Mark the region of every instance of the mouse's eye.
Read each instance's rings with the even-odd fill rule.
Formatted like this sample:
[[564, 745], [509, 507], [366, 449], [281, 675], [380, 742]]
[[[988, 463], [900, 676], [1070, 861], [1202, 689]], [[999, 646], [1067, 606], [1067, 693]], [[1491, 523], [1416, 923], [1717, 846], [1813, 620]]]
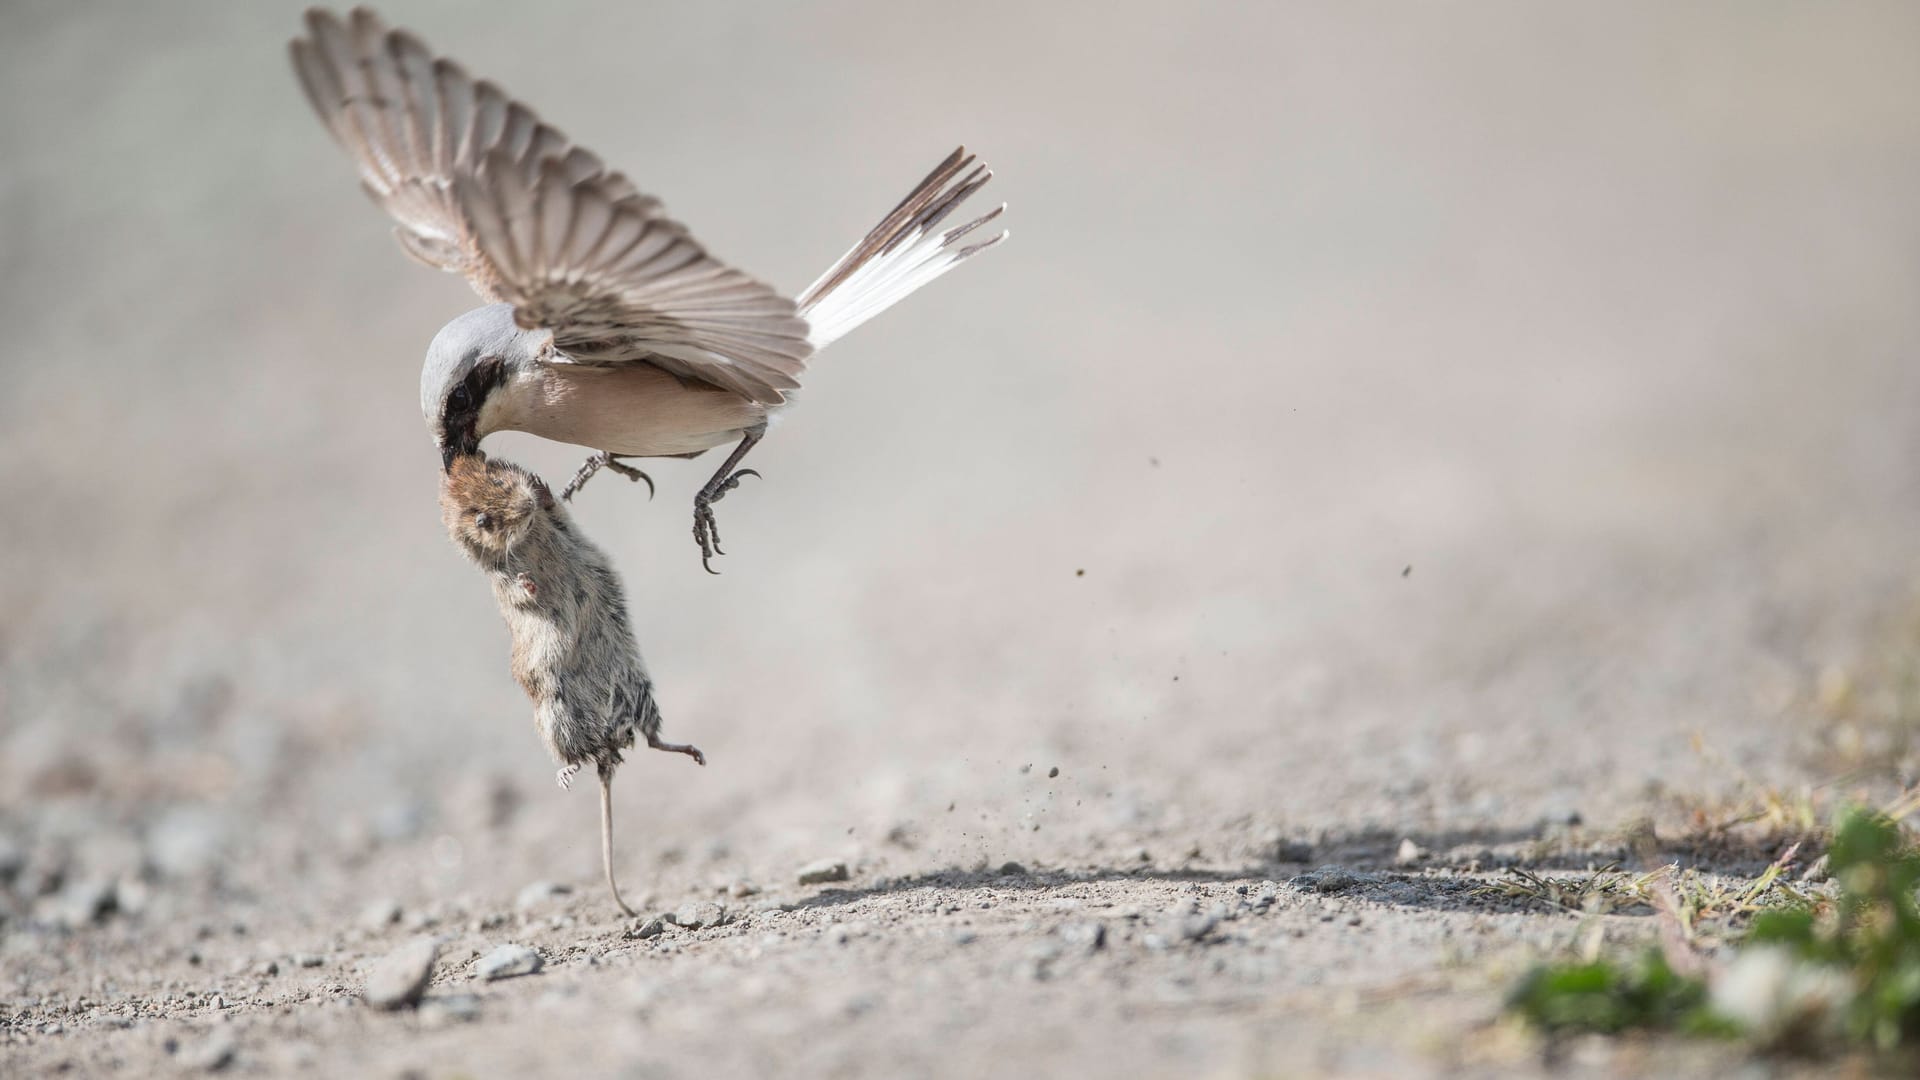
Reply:
[[475, 513], [474, 522], [477, 527], [484, 530], [492, 528], [493, 520], [491, 515], [486, 512], [483, 511]]

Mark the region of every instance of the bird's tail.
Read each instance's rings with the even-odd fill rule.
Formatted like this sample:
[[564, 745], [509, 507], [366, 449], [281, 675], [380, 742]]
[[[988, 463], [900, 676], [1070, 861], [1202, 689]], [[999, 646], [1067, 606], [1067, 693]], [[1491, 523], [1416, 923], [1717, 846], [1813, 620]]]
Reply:
[[1004, 212], [1004, 203], [976, 219], [944, 231], [936, 231], [939, 224], [993, 176], [991, 170], [962, 147], [954, 151], [853, 248], [799, 296], [798, 312], [809, 324], [808, 338], [816, 350], [825, 346], [939, 276], [964, 259], [1007, 238], [1006, 230], [967, 245], [960, 241]]

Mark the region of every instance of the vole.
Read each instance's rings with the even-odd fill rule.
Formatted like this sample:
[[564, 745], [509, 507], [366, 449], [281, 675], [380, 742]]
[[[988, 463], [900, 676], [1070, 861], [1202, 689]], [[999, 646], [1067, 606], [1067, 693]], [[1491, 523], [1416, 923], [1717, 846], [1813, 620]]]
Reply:
[[516, 465], [473, 452], [456, 458], [444, 472], [441, 497], [444, 524], [455, 543], [485, 572], [512, 637], [512, 673], [534, 704], [535, 727], [559, 767], [557, 779], [564, 790], [583, 766], [592, 762], [600, 779], [603, 868], [616, 903], [628, 917], [636, 914], [621, 898], [612, 869], [611, 777], [638, 735], [653, 749], [685, 754], [704, 766], [705, 755], [693, 745], [671, 744], [659, 739], [661, 720], [652, 685], [630, 628], [622, 583], [603, 553], [582, 534], [539, 477]]

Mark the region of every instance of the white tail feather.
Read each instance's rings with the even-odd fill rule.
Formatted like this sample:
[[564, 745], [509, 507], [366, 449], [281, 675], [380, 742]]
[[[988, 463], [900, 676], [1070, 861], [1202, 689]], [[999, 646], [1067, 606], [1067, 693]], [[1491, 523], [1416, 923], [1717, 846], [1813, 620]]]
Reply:
[[1007, 238], [1006, 231], [963, 247], [958, 241], [1005, 211], [1004, 204], [963, 225], [940, 232], [936, 226], [992, 177], [991, 169], [975, 163], [962, 146], [937, 167], [861, 241], [800, 295], [798, 313], [808, 321], [808, 339], [817, 351], [947, 271], [962, 260]]

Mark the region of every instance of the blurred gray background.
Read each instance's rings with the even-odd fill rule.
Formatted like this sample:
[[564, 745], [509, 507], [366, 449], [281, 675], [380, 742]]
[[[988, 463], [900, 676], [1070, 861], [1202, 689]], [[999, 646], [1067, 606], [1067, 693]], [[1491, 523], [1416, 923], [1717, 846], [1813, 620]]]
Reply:
[[[819, 356], [800, 405], [749, 460], [762, 472], [723, 503], [724, 577], [704, 575], [688, 532], [690, 496], [715, 461], [658, 463], [659, 498], [607, 477], [576, 501], [576, 516], [625, 573], [671, 734], [703, 745], [709, 769], [643, 759], [623, 773], [623, 860], [670, 883], [682, 851], [770, 876], [817, 854], [872, 855], [890, 827], [911, 822], [927, 867], [1007, 858], [1096, 864], [1137, 843], [1233, 858], [1260, 834], [1513, 826], [1567, 813], [1620, 821], [1662, 789], [1710, 791], [1731, 781], [1691, 740], [1759, 777], [1801, 778], [1796, 728], [1810, 673], [1850, 655], [1878, 618], [1912, 603], [1920, 512], [1920, 8], [1905, 4], [453, 3], [391, 0], [382, 13], [522, 99], [655, 194], [719, 255], [790, 291], [805, 285], [958, 141], [990, 161], [1014, 237]], [[553, 791], [486, 587], [443, 536], [435, 507], [436, 457], [415, 403], [419, 358], [437, 327], [476, 302], [463, 283], [408, 262], [300, 96], [284, 59], [298, 4], [67, 4], [13, 1], [0, 20], [0, 817], [29, 839], [210, 820], [230, 875], [309, 867], [274, 903], [320, 915], [359, 890], [509, 892], [529, 875], [594, 873], [590, 799]], [[486, 838], [460, 794], [479, 776], [523, 790], [526, 812], [508, 838]], [[562, 478], [581, 452], [506, 436], [488, 448]], [[367, 836], [425, 856], [335, 868]], [[1048, 793], [1016, 771], [1028, 762], [1066, 774]]]

